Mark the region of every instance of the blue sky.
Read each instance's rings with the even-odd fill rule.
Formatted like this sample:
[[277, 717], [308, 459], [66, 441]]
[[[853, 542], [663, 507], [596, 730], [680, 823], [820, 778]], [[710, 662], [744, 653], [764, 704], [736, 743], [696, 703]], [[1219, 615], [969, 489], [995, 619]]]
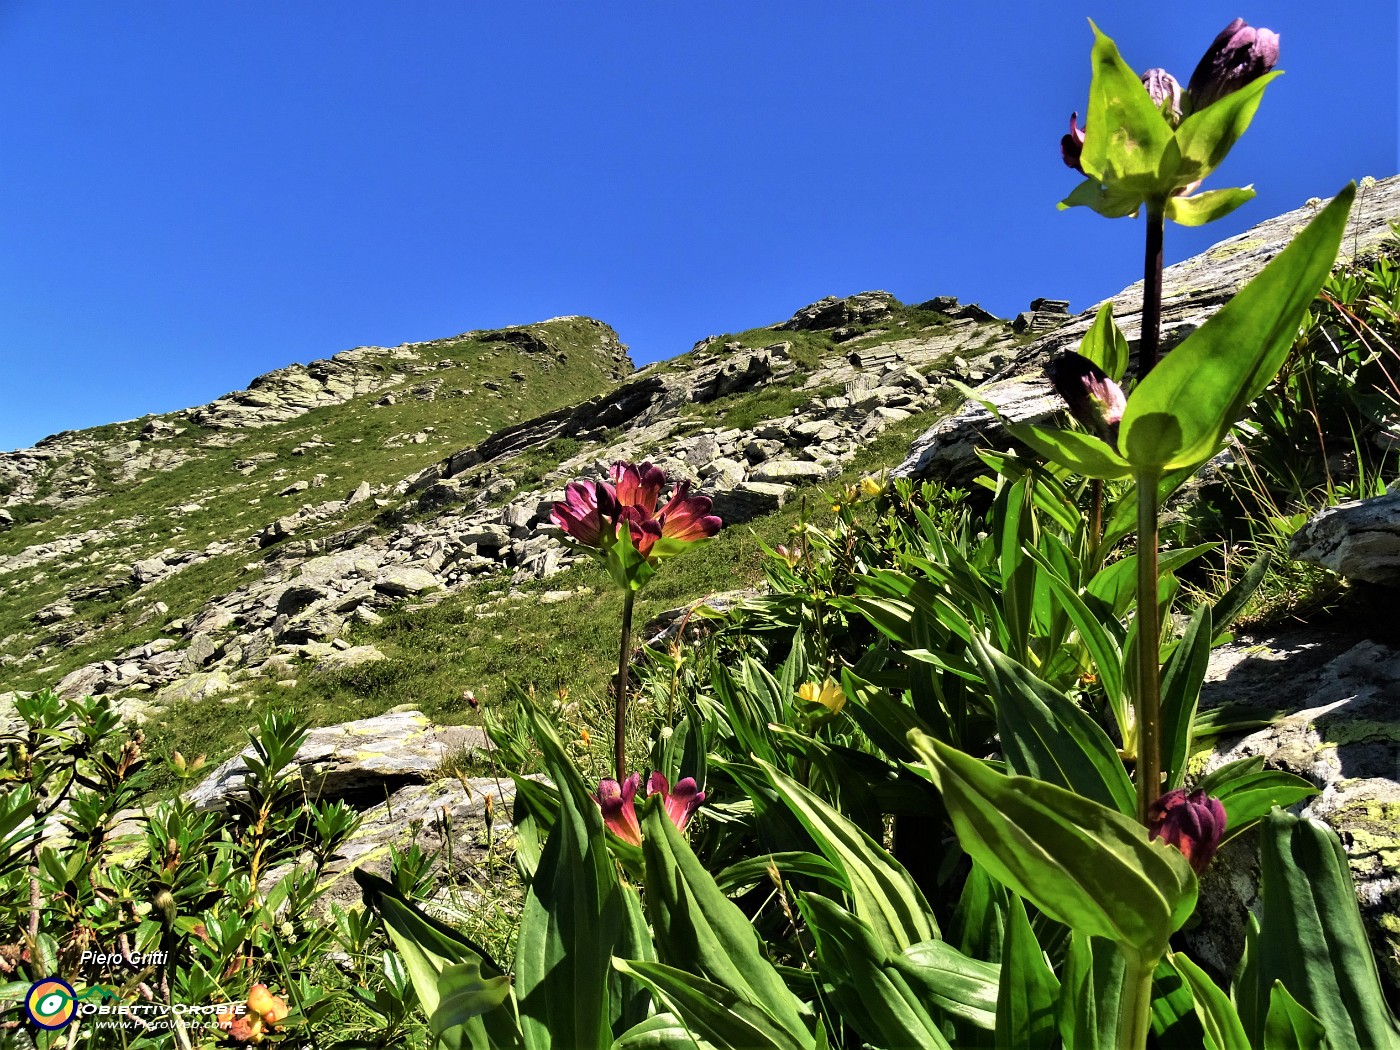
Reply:
[[908, 302], [948, 293], [1010, 317], [1036, 295], [1064, 297], [1079, 311], [1139, 277], [1142, 224], [1053, 207], [1077, 180], [1057, 154], [1070, 110], [1085, 108], [1092, 16], [1138, 69], [1161, 64], [1185, 80], [1210, 40], [1236, 14], [1281, 32], [1283, 77], [1269, 89], [1253, 128], [1207, 186], [1255, 183], [1260, 196], [1228, 219], [1199, 231], [1168, 229], [1168, 262], [1362, 176], [1397, 172], [1397, 11], [1391, 2], [1320, 17], [1317, 3], [1098, 5], [900, 2], [512, 3], [8, 0], [0, 8], [0, 449], [26, 446], [49, 433], [203, 403], [273, 368], [364, 344], [387, 345], [578, 312], [612, 323], [640, 362], [678, 354], [704, 335], [776, 322], [819, 297], [883, 287]]

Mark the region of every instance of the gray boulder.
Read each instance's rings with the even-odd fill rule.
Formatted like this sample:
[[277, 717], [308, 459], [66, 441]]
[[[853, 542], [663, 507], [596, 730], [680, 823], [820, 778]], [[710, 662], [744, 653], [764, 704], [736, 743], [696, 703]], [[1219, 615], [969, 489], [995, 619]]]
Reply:
[[1349, 502], [1325, 509], [1308, 521], [1294, 536], [1290, 544], [1290, 554], [1294, 559], [1323, 566], [1345, 577], [1390, 586], [1400, 586], [1400, 493], [1392, 493], [1369, 499]]

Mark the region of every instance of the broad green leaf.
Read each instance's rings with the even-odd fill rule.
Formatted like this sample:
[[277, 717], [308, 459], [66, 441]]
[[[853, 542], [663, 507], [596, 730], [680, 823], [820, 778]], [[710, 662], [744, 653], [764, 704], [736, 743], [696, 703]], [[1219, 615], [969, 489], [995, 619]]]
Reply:
[[919, 995], [893, 961], [890, 952], [860, 920], [833, 901], [808, 892], [799, 898], [799, 907], [816, 942], [820, 975], [843, 1018], [872, 1045], [886, 1047], [916, 1047], [949, 1048], [938, 1025], [921, 1004]]
[[1173, 650], [1162, 671], [1160, 708], [1162, 757], [1167, 777], [1166, 787], [1169, 791], [1180, 787], [1185, 777], [1187, 759], [1191, 752], [1191, 735], [1201, 687], [1207, 671], [1213, 633], [1210, 607], [1202, 602], [1197, 608], [1179, 642]]
[[527, 893], [518, 936], [515, 979], [525, 1046], [531, 1050], [565, 1046], [586, 1050], [609, 1047], [614, 1039], [609, 1020], [613, 1010], [609, 986], [609, 959], [626, 923], [625, 905], [620, 894], [615, 863], [606, 843], [602, 815], [551, 726], [528, 703], [524, 709], [546, 766], [559, 791], [560, 808]]
[[[613, 950], [628, 957], [648, 961], [656, 961], [656, 951], [643, 908], [638, 887], [621, 881], [619, 887], [625, 919]], [[627, 1031], [645, 1019], [652, 1010], [651, 995], [640, 985], [612, 969], [609, 978], [609, 1027], [615, 1033]]]
[[[367, 906], [384, 918], [386, 931], [403, 961], [416, 994], [428, 1018], [435, 1017], [444, 1000], [440, 985], [442, 974], [452, 967], [465, 964], [475, 967], [478, 975], [488, 984], [506, 976], [478, 945], [447, 925], [423, 913], [387, 881], [359, 868], [353, 872]], [[450, 1048], [469, 1047], [473, 1050], [502, 1050], [523, 1045], [514, 1000], [504, 996], [499, 1007], [461, 1021], [452, 1029], [441, 1029], [442, 1044]]]
[[480, 962], [474, 960], [445, 966], [439, 975], [437, 983], [438, 1005], [428, 1018], [429, 1026], [435, 1040], [442, 1040], [445, 1034], [498, 1007], [508, 998], [511, 992], [510, 977], [503, 975], [488, 979], [482, 977]]
[[1120, 428], [1120, 449], [1137, 471], [1168, 471], [1200, 464], [1216, 451], [1228, 431], [1274, 376], [1295, 340], [1300, 322], [1334, 262], [1356, 189], [1350, 183], [1288, 246], [1226, 304], [1158, 364], [1131, 393]]
[[934, 939], [911, 946], [893, 960], [894, 964], [921, 993], [930, 1004], [954, 1019], [965, 1022], [978, 1029], [990, 1032], [995, 1029], [1000, 970], [998, 965], [971, 957], [945, 941]]
[[614, 1042], [612, 1050], [721, 1050], [713, 1044], [692, 1033], [681, 1020], [671, 1013], [667, 1012], [654, 1015], [630, 1029]]
[[1203, 970], [1182, 953], [1176, 952], [1169, 955], [1169, 962], [1185, 981], [1193, 996], [1196, 1012], [1208, 1037], [1217, 1050], [1252, 1050], [1238, 1014], [1226, 993], [1216, 985]]
[[559, 809], [559, 797], [556, 789], [522, 774], [510, 774], [516, 789], [512, 810], [512, 820], [516, 836], [516, 862], [527, 882], [533, 878], [545, 843], [557, 817]]
[[745, 1048], [749, 1050], [817, 1050], [817, 1041], [809, 1032], [794, 1033], [777, 1022], [760, 1006], [740, 996], [731, 988], [698, 978], [693, 973], [659, 963], [615, 959], [612, 966], [647, 986], [694, 1033], [718, 1047]]
[[[1137, 528], [1137, 490], [1134, 484], [1128, 487], [1115, 502], [1104, 528], [1103, 545], [1110, 549]], [[1199, 465], [1194, 464], [1188, 467], [1164, 473], [1157, 483], [1157, 503], [1159, 507], [1165, 506], [1168, 498], [1197, 472]]]
[[1133, 189], [1118, 183], [1106, 185], [1093, 178], [1087, 178], [1075, 187], [1068, 196], [1056, 206], [1061, 210], [1076, 206], [1086, 206], [1107, 218], [1136, 217], [1144, 198]]
[[1012, 771], [1060, 786], [1125, 814], [1136, 811], [1135, 793], [1116, 748], [1101, 727], [1062, 693], [1016, 661], [988, 646], [981, 638], [974, 638], [972, 647], [996, 700], [996, 711], [1003, 752]]
[[1055, 571], [1037, 551], [1027, 550], [1027, 554], [1039, 563], [1045, 571], [1044, 578], [1060, 601], [1094, 659], [1097, 673], [1110, 703], [1117, 709], [1124, 703], [1123, 659], [1119, 641], [1089, 608], [1075, 588], [1062, 573]]
[[1059, 1042], [1056, 1020], [1056, 1008], [1060, 993], [1060, 984], [1046, 961], [1025, 913], [1024, 903], [1014, 895], [1011, 899], [1002, 958], [995, 1033], [997, 1050], [1053, 1050]]
[[1318, 1018], [1334, 1046], [1391, 1050], [1400, 1045], [1400, 1028], [1387, 1006], [1376, 965], [1362, 920], [1346, 855], [1336, 834], [1323, 824], [1275, 810], [1262, 822], [1260, 839], [1262, 914], [1247, 936], [1245, 958], [1234, 992], [1246, 1031], [1255, 1045], [1263, 1044], [1273, 985], [1280, 981], [1302, 1008]]
[[1187, 197], [1171, 196], [1166, 203], [1164, 213], [1165, 218], [1187, 227], [1200, 226], [1224, 217], [1256, 196], [1255, 190], [1250, 186], [1239, 188], [1223, 188], [1206, 191]]
[[1057, 786], [1029, 778], [1004, 776], [973, 758], [915, 731], [909, 738], [942, 794], [963, 848], [992, 875], [1054, 920], [1090, 935], [1108, 937], [1147, 958], [1159, 958], [1169, 937], [1194, 910], [1197, 888], [1194, 874], [1179, 850], [1147, 840], [1145, 829], [1130, 817]]
[[1113, 480], [1128, 477], [1132, 471], [1131, 464], [1097, 436], [1081, 431], [1051, 429], [1032, 424], [1014, 424], [1005, 427], [1006, 432], [1013, 438], [1026, 444], [1048, 460], [1086, 477]]
[[[1100, 569], [1085, 587], [1085, 592], [1102, 602], [1115, 618], [1124, 616], [1134, 601], [1136, 593], [1136, 568], [1138, 555], [1133, 553]], [[1159, 553], [1158, 564], [1159, 573], [1171, 573], [1218, 545], [1211, 543], [1184, 549], [1164, 550]]]
[[[804, 1040], [808, 1031], [796, 1000], [764, 953], [762, 940], [748, 917], [724, 895], [664, 811], [659, 796], [647, 799], [642, 822], [646, 875], [646, 903], [660, 961], [683, 968], [695, 977], [720, 987], [767, 1015], [794, 1040]], [[672, 1008], [689, 1022], [691, 1015], [672, 1004]]]
[[1219, 799], [1226, 812], [1227, 822], [1221, 841], [1222, 845], [1251, 827], [1268, 814], [1274, 806], [1287, 807], [1318, 794], [1319, 789], [1305, 779], [1283, 770], [1265, 770], [1251, 765], [1262, 760], [1257, 758], [1229, 764], [1238, 768], [1238, 772], [1226, 777], [1218, 777], [1228, 766], [1201, 780], [1196, 787]]
[[[916, 728], [929, 732], [933, 731], [908, 704], [898, 699], [887, 689], [880, 689], [858, 677], [848, 669], [842, 668], [842, 682], [851, 717], [881, 750], [895, 760], [912, 760], [913, 754], [909, 750], [905, 739], [909, 730]], [[912, 650], [905, 653], [909, 658], [922, 661], [927, 650]], [[938, 659], [932, 654], [928, 654], [931, 659]], [[981, 678], [973, 677], [980, 684]]]
[[1113, 942], [1076, 933], [1071, 938], [1065, 960], [1056, 1017], [1058, 1030], [1066, 1050], [1115, 1050], [1118, 1046], [1119, 1007], [1124, 969], [1124, 959], [1121, 951]]
[[824, 858], [813, 853], [800, 851], [787, 851], [761, 855], [737, 861], [714, 876], [716, 884], [725, 894], [733, 894], [771, 881], [773, 871], [785, 877], [798, 876], [815, 878], [844, 890], [849, 882], [841, 870]]
[[1144, 199], [1167, 195], [1158, 185], [1163, 156], [1172, 140], [1172, 130], [1150, 98], [1139, 77], [1120, 56], [1115, 43], [1090, 22], [1096, 38], [1091, 60], [1093, 68], [1081, 163], [1086, 174], [1111, 187], [1119, 187]]
[[1250, 124], [1262, 98], [1263, 90], [1283, 71], [1274, 71], [1223, 97], [1212, 104], [1187, 116], [1176, 130], [1174, 138], [1179, 159], [1176, 173], [1179, 184], [1184, 185], [1204, 178], [1219, 165]]
[[764, 770], [783, 801], [811, 835], [816, 846], [831, 863], [846, 873], [855, 913], [866, 922], [888, 951], [895, 953], [914, 944], [940, 935], [927, 900], [902, 865], [858, 826], [806, 788], [760, 760], [756, 763]]
[[1092, 324], [1081, 341], [1078, 352], [1096, 365], [1116, 382], [1121, 382], [1128, 366], [1130, 350], [1128, 341], [1113, 319], [1111, 301], [1105, 301], [1099, 309]]
[[1006, 915], [1009, 905], [1009, 896], [1004, 886], [989, 875], [986, 870], [974, 858], [960, 896], [951, 924], [949, 940], [967, 957], [999, 963], [1004, 942]]
[[1265, 1024], [1263, 1050], [1327, 1050], [1331, 1046], [1325, 1029], [1319, 1019], [1300, 1005], [1288, 992], [1280, 981], [1275, 981], [1270, 991], [1270, 1004]]
[[1203, 1026], [1196, 1012], [1195, 1001], [1188, 986], [1178, 971], [1163, 958], [1154, 972], [1151, 1006], [1151, 1026], [1158, 1050], [1199, 1050], [1208, 1045]]

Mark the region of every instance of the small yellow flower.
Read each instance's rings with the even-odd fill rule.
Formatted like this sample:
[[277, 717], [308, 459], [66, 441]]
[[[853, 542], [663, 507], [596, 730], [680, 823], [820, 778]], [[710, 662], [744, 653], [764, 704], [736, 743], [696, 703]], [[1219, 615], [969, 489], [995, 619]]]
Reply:
[[863, 494], [867, 497], [875, 497], [883, 493], [886, 487], [886, 483], [882, 474], [879, 478], [872, 476], [867, 476], [862, 479], [860, 483], [860, 487]]
[[591, 737], [587, 727], [580, 729], [580, 735], [582, 742], [585, 746], [589, 745]]
[[819, 686], [815, 683], [806, 683], [799, 687], [797, 694], [801, 699], [818, 704], [828, 709], [833, 714], [840, 712], [846, 701], [846, 697], [840, 687], [829, 675]]

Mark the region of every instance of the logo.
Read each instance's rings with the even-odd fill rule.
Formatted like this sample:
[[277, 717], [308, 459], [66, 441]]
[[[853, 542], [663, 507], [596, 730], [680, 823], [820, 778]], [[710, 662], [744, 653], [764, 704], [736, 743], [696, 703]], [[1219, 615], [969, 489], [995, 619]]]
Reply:
[[48, 1030], [58, 1030], [69, 1024], [75, 1014], [77, 997], [71, 985], [58, 978], [45, 978], [31, 985], [25, 999], [26, 1010], [30, 1019], [36, 1026]]

